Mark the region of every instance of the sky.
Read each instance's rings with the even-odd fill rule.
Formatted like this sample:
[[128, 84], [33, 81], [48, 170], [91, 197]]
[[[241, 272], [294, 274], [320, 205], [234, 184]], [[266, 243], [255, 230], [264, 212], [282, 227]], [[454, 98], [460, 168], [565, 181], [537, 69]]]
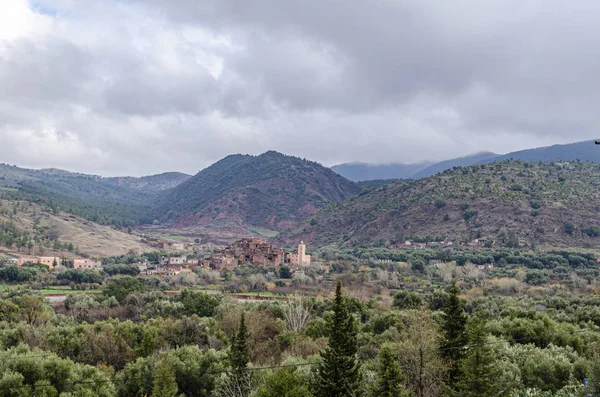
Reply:
[[0, 0], [0, 162], [34, 168], [52, 167], [101, 175], [146, 175], [169, 171], [194, 173], [227, 155], [237, 153], [259, 154], [271, 149], [330, 165], [354, 161], [377, 163], [441, 160], [482, 151], [503, 152], [597, 138], [600, 121], [600, 2], [592, 0], [569, 2], [562, 0], [313, 0], [293, 1], [271, 0]]

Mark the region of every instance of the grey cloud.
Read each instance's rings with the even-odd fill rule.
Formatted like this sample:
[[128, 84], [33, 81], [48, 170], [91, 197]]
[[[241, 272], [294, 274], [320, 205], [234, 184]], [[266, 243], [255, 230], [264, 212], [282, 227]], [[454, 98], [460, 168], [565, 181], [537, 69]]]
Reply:
[[331, 164], [356, 160], [376, 162], [438, 160], [482, 150], [506, 151], [547, 144], [594, 138], [600, 119], [594, 105], [600, 101], [600, 79], [596, 76], [600, 61], [600, 4], [587, 0], [572, 4], [551, 0], [542, 3], [512, 0], [474, 1], [460, 0], [436, 1], [380, 0], [369, 2], [332, 0], [280, 1], [204, 0], [144, 0], [95, 2], [88, 0], [36, 0], [57, 22], [48, 33], [0, 43], [0, 137], [17, 136], [33, 147], [51, 147], [52, 157], [18, 149], [15, 138], [0, 146], [0, 157], [28, 166], [60, 165], [74, 170], [110, 174], [141, 174], [171, 170], [193, 172], [233, 152], [259, 153], [270, 148]]

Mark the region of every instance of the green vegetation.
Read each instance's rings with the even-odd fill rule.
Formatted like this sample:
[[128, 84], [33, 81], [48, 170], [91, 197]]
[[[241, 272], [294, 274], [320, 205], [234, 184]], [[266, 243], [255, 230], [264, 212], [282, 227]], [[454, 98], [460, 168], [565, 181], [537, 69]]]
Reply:
[[283, 241], [309, 240], [313, 245], [336, 244], [350, 246], [370, 245], [385, 246], [403, 241], [397, 236], [413, 237], [414, 241], [435, 241], [435, 236], [442, 236], [450, 241], [467, 243], [483, 238], [493, 247], [593, 247], [598, 245], [600, 236], [600, 223], [594, 221], [600, 204], [600, 164], [588, 162], [561, 162], [533, 163], [506, 160], [497, 163], [455, 168], [421, 180], [396, 182], [349, 198], [323, 209], [296, 229], [286, 232], [279, 238]]
[[341, 284], [338, 280], [333, 308], [333, 315], [330, 320], [327, 329], [329, 340], [328, 346], [321, 354], [323, 362], [315, 371], [314, 391], [316, 396], [329, 397], [340, 397], [354, 394], [360, 389], [360, 365], [357, 359], [357, 332], [353, 317], [348, 310], [341, 291]]

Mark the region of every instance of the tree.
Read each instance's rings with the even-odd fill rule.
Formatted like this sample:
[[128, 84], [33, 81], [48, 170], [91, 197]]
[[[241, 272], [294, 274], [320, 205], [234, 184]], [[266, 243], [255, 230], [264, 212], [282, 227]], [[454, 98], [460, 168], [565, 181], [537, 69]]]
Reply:
[[422, 305], [422, 301], [418, 294], [404, 290], [399, 290], [394, 296], [393, 306], [402, 309], [417, 308]]
[[575, 228], [574, 224], [570, 222], [566, 222], [563, 226], [563, 229], [565, 233], [571, 235], [574, 233], [575, 229]]
[[372, 397], [404, 397], [408, 395], [403, 386], [406, 381], [406, 377], [402, 371], [398, 361], [392, 350], [391, 345], [383, 345], [380, 350], [378, 358], [378, 366], [376, 383], [372, 391]]
[[279, 268], [279, 274], [280, 278], [285, 279], [290, 279], [291, 277], [291, 270], [289, 266], [283, 265]]
[[165, 356], [157, 362], [155, 370], [155, 377], [153, 382], [152, 397], [174, 397], [178, 391], [178, 387], [172, 361], [169, 356]]
[[442, 310], [444, 314], [442, 324], [444, 339], [442, 346], [442, 355], [450, 361], [449, 384], [453, 387], [460, 372], [458, 363], [464, 356], [464, 350], [462, 347], [468, 343], [466, 330], [467, 316], [463, 308], [463, 303], [459, 296], [460, 289], [454, 280], [448, 292], [445, 304]]
[[286, 326], [288, 330], [298, 332], [302, 331], [309, 322], [311, 318], [311, 314], [313, 305], [309, 303], [301, 298], [294, 300], [290, 299], [284, 307], [283, 315], [286, 322]]
[[250, 375], [247, 367], [250, 361], [250, 349], [248, 344], [248, 340], [250, 335], [245, 323], [245, 313], [242, 311], [239, 327], [237, 332], [233, 338], [231, 348], [229, 355], [229, 360], [231, 368], [231, 383], [233, 388], [239, 391], [240, 395], [245, 396], [250, 393], [250, 387], [249, 383]]
[[488, 343], [486, 345], [488, 333], [484, 318], [477, 316], [472, 319], [468, 327], [468, 338], [469, 346], [466, 355], [460, 362], [460, 373], [457, 384], [457, 388], [461, 396], [468, 397], [478, 397], [497, 396], [499, 391], [498, 381], [499, 377], [499, 373], [493, 351]]
[[431, 317], [431, 312], [424, 310], [412, 310], [408, 313], [408, 327], [402, 332], [399, 351], [403, 353], [398, 356], [401, 366], [407, 375], [407, 389], [414, 395], [418, 397], [435, 396], [442, 396], [447, 372], [447, 365], [439, 353], [440, 341], [440, 335], [436, 324]]
[[141, 282], [139, 280], [132, 277], [123, 277], [123, 278], [109, 282], [107, 286], [104, 291], [105, 296], [114, 296], [120, 303], [124, 303], [127, 296], [132, 293], [142, 291], [143, 287]]
[[328, 397], [349, 396], [358, 394], [360, 378], [360, 365], [357, 360], [357, 331], [355, 326], [354, 319], [347, 309], [341, 290], [341, 284], [338, 279], [333, 310], [333, 315], [328, 324], [329, 344], [321, 355], [323, 362], [317, 367], [315, 375], [314, 392], [316, 396]]

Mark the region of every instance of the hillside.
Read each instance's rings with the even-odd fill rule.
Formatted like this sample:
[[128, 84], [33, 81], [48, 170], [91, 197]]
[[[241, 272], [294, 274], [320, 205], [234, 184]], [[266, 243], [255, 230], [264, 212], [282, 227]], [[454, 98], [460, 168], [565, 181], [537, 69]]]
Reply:
[[151, 205], [161, 193], [178, 185], [191, 176], [179, 173], [168, 173], [138, 178], [131, 177], [115, 178], [105, 178], [94, 175], [89, 175], [54, 169], [35, 170], [0, 164], [0, 198], [23, 199], [76, 215], [100, 224], [123, 226], [152, 223]]
[[[73, 215], [60, 212], [53, 212], [48, 209], [26, 201], [0, 200], [0, 249], [5, 252], [21, 255], [33, 254], [37, 255], [75, 257], [81, 255], [99, 257], [125, 254], [131, 250], [143, 253], [152, 248], [141, 243], [139, 237], [116, 230], [106, 226], [102, 226]], [[56, 246], [56, 242], [60, 242], [60, 247]], [[71, 249], [64, 248], [69, 245]], [[30, 241], [31, 247], [27, 246]]]
[[169, 192], [159, 200], [156, 212], [161, 221], [179, 228], [199, 226], [224, 229], [257, 227], [277, 231], [284, 230], [294, 226], [321, 207], [358, 193], [361, 189], [349, 181], [317, 163], [270, 151], [259, 156], [239, 155], [229, 156], [207, 168]]
[[140, 177], [115, 177], [103, 178], [102, 182], [110, 185], [119, 186], [134, 190], [138, 190], [151, 193], [154, 192], [168, 190], [177, 186], [191, 178], [192, 176], [187, 174], [176, 172], [168, 172], [162, 174]]
[[570, 246], [593, 247], [600, 245], [600, 221], [597, 216], [600, 205], [600, 164], [577, 162], [528, 163], [517, 161], [504, 161], [488, 165], [478, 165], [452, 170], [417, 181], [404, 181], [366, 192], [325, 208], [306, 221], [298, 228], [282, 236], [281, 241], [295, 241], [301, 239], [315, 243], [343, 243], [350, 245], [369, 243], [384, 245], [410, 238], [420, 240], [439, 238], [466, 240], [477, 238], [492, 239], [497, 246]]

